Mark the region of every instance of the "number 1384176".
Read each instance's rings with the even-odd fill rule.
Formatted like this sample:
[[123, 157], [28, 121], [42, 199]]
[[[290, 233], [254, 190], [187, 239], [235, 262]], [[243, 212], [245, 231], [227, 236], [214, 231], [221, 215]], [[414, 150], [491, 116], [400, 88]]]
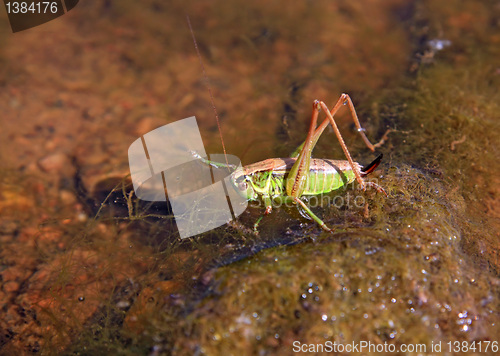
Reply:
[[58, 12], [58, 2], [42, 1], [20, 2], [14, 1], [10, 1], [5, 3], [6, 8], [8, 14], [20, 14], [18, 13], [24, 14], [28, 13], [37, 14], [53, 13], [54, 14]]
[[447, 342], [448, 352], [458, 353], [465, 352], [472, 352], [476, 353], [488, 352], [492, 352], [496, 353], [499, 349], [498, 341], [475, 341], [471, 342], [465, 341], [459, 342], [461, 341], [453, 341], [455, 342], [449, 341], [451, 342]]

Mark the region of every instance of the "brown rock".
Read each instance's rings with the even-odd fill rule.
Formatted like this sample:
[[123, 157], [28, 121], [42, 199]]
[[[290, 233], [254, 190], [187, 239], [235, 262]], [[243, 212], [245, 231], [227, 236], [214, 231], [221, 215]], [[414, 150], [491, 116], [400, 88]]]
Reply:
[[59, 152], [47, 156], [39, 160], [38, 163], [39, 167], [46, 173], [61, 173], [65, 167], [71, 166], [69, 159], [65, 153]]

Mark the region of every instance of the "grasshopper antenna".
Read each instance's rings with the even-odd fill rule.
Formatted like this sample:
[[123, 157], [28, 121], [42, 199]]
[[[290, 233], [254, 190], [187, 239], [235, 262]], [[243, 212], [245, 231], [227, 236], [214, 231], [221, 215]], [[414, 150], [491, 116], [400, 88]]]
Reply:
[[205, 81], [206, 86], [209, 93], [212, 107], [215, 115], [219, 133], [225, 158], [227, 166], [229, 167], [225, 145], [223, 140], [221, 128], [218, 114], [215, 105], [208, 77], [205, 70], [198, 46], [190, 20], [189, 15], [186, 15], [187, 21], [192, 37], [197, 54], [202, 70]]

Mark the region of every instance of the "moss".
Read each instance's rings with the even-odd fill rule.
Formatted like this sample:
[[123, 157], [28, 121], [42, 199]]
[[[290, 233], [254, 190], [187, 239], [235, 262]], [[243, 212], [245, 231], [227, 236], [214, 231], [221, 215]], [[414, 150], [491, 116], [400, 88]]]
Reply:
[[[315, 241], [291, 247], [277, 247], [217, 271], [209, 295], [196, 308], [175, 335], [189, 334], [189, 338], [175, 337], [174, 348], [182, 353], [199, 350], [207, 354], [218, 354], [232, 350], [248, 350], [252, 354], [272, 350], [277, 353], [290, 352], [294, 339], [307, 343], [320, 343], [328, 340], [343, 343], [366, 341], [377, 343], [387, 342], [398, 345], [405, 343], [423, 343], [430, 347], [431, 343], [441, 341], [483, 339], [495, 334], [495, 318], [492, 313], [498, 288], [491, 289], [490, 276], [480, 273], [480, 266], [471, 265], [461, 246], [461, 234], [455, 211], [441, 194], [446, 189], [438, 179], [430, 178], [408, 166], [391, 169], [384, 181], [390, 193], [388, 201], [375, 207], [371, 213], [377, 216], [372, 226], [364, 228], [347, 227], [345, 232], [331, 236], [324, 234]], [[480, 299], [492, 302], [479, 303]]]

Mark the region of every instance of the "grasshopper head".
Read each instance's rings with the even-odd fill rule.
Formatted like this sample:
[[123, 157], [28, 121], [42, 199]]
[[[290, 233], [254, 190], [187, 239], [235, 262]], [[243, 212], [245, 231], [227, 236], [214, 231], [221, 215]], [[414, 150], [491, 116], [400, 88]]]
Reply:
[[232, 173], [232, 177], [231, 181], [234, 188], [238, 193], [242, 197], [248, 200], [248, 201], [257, 200], [258, 196], [253, 187], [251, 183], [251, 178], [245, 173], [244, 169], [238, 169]]

